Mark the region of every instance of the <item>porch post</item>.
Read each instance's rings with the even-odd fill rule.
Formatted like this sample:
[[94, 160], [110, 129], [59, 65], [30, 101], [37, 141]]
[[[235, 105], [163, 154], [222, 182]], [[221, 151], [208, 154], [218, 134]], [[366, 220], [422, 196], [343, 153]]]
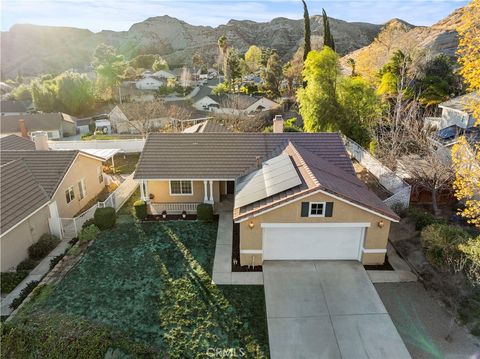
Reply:
[[148, 181], [143, 182], [145, 183], [145, 202], [150, 203], [150, 200], [148, 186]]
[[141, 196], [142, 200], [146, 201], [145, 200], [145, 196], [144, 185], [144, 180], [140, 180], [140, 184]]
[[213, 181], [211, 180], [208, 182], [210, 183], [210, 187], [209, 202], [212, 203], [213, 203]]
[[204, 203], [208, 203], [208, 199], [207, 186], [207, 182], [208, 181], [204, 180]]

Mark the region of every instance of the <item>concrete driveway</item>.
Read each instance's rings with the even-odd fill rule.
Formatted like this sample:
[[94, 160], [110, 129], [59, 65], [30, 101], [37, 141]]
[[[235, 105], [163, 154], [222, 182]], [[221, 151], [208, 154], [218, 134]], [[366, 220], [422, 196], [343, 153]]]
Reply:
[[366, 358], [411, 358], [390, 317], [362, 265], [353, 261], [265, 261], [263, 265], [264, 283], [267, 311], [270, 351], [272, 359], [285, 358], [345, 358], [361, 359]]

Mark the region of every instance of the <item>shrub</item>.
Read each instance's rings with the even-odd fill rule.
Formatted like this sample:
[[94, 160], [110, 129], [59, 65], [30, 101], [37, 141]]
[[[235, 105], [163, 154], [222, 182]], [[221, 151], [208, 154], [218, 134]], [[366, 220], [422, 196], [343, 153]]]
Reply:
[[49, 267], [51, 271], [60, 261], [63, 257], [64, 257], [65, 253], [61, 254], [60, 254], [51, 259], [50, 262]]
[[79, 240], [82, 242], [87, 242], [92, 240], [96, 238], [97, 235], [100, 231], [98, 227], [95, 225], [93, 224], [83, 229], [82, 230], [79, 236]]
[[10, 308], [14, 310], [15, 309], [22, 303], [25, 299], [35, 288], [38, 285], [39, 281], [30, 281], [26, 286], [20, 293], [18, 297], [14, 299], [10, 305]]
[[0, 291], [4, 294], [9, 293], [28, 275], [28, 271], [18, 271], [16, 272], [9, 272], [1, 273], [1, 282], [0, 280], [1, 287]]
[[104, 207], [106, 208], [97, 208], [94, 214], [94, 222], [97, 227], [101, 230], [103, 230], [110, 229], [114, 227], [116, 222], [116, 213], [114, 208], [108, 207]]
[[32, 245], [28, 248], [29, 257], [32, 259], [41, 259], [45, 257], [49, 253], [57, 246], [59, 242], [58, 238], [52, 235], [48, 234], [43, 234], [37, 242]]
[[92, 219], [89, 219], [83, 223], [82, 228], [83, 229], [90, 226], [90, 225], [94, 225], [95, 223], [95, 222], [94, 218], [90, 218]]
[[415, 226], [416, 230], [421, 230], [427, 226], [431, 225], [432, 224], [446, 224], [446, 221], [444, 219], [438, 218], [433, 215], [432, 214], [417, 208], [412, 208], [410, 209], [409, 210], [409, 215], [415, 222]]
[[197, 206], [197, 213], [198, 219], [204, 222], [212, 222], [213, 220], [213, 206], [210, 204], [202, 203]]
[[141, 200], [137, 200], [133, 205], [134, 207], [135, 215], [137, 218], [142, 220], [146, 218], [147, 214], [147, 206], [145, 201]]
[[457, 246], [461, 256], [462, 269], [470, 283], [474, 286], [480, 286], [480, 235], [476, 237], [468, 240], [464, 243], [461, 243]]
[[28, 258], [18, 264], [16, 268], [18, 272], [19, 271], [29, 271], [33, 269], [37, 266], [38, 262], [38, 261]]

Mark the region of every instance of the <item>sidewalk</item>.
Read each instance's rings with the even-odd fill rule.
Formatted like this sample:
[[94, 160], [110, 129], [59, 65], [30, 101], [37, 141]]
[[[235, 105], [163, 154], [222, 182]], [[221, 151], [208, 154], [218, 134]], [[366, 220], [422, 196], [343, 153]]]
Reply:
[[263, 272], [232, 272], [233, 219], [232, 212], [231, 210], [219, 211], [219, 220], [214, 262], [212, 274], [212, 283], [219, 285], [263, 285]]
[[389, 241], [387, 247], [387, 252], [389, 263], [393, 267], [394, 271], [371, 270], [367, 270], [367, 273], [371, 279], [372, 283], [393, 283], [412, 282], [416, 282], [418, 278], [415, 273], [413, 273], [411, 269], [407, 263], [403, 259], [399, 257], [396, 251], [393, 247]]
[[50, 261], [55, 257], [63, 253], [69, 246], [69, 240], [62, 240], [55, 249], [50, 252], [29, 274], [20, 284], [1, 301], [1, 306], [0, 311], [2, 316], [9, 315], [14, 311], [10, 307], [10, 306], [14, 299], [18, 297], [20, 293], [27, 285], [29, 283], [33, 281], [39, 281], [49, 272], [50, 268]]

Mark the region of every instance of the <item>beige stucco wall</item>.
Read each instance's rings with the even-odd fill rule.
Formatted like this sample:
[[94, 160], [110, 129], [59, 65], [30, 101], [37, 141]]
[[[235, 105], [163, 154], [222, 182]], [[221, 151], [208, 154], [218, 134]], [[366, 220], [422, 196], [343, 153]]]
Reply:
[[[330, 223], [334, 222], [345, 223], [360, 223], [365, 222], [372, 223], [370, 227], [366, 229], [364, 249], [386, 249], [390, 225], [390, 221], [381, 217], [324, 194], [318, 193], [263, 214], [240, 223], [240, 249], [258, 250], [262, 250], [262, 234], [261, 223]], [[301, 202], [334, 202], [332, 217], [301, 217]], [[383, 253], [377, 254], [363, 254], [362, 259], [363, 264], [383, 264], [385, 255]], [[242, 265], [252, 263], [252, 254], [242, 254], [240, 259]], [[261, 263], [262, 259], [261, 254], [255, 254], [255, 263]], [[383, 228], [378, 227], [378, 221], [383, 221], [385, 224]], [[251, 220], [254, 224], [253, 229], [248, 228]]]
[[38, 241], [42, 234], [49, 233], [49, 228], [48, 224], [49, 212], [48, 206], [45, 206], [32, 216], [23, 222], [15, 228], [0, 238], [1, 268], [1, 272], [4, 272], [17, 266], [20, 262], [28, 257], [28, 247]]
[[[56, 193], [52, 200], [56, 201], [58, 209], [59, 215], [62, 218], [73, 218], [88, 202], [99, 194], [105, 186], [104, 182], [99, 182], [97, 174], [97, 168], [102, 165], [102, 161], [81, 155], [79, 155], [58, 188]], [[85, 179], [86, 189], [86, 196], [80, 201], [80, 191], [77, 183], [83, 178]], [[75, 197], [70, 203], [67, 203], [65, 193], [66, 189], [71, 186], [73, 186]]]
[[[151, 202], [174, 203], [200, 203], [204, 201], [204, 181], [193, 181], [193, 195], [170, 195], [169, 181], [147, 181], [148, 190], [149, 194], [155, 195]], [[220, 186], [218, 181], [213, 181], [213, 199], [215, 203], [218, 203], [220, 199]], [[209, 184], [207, 184], [207, 191], [209, 191]]]

